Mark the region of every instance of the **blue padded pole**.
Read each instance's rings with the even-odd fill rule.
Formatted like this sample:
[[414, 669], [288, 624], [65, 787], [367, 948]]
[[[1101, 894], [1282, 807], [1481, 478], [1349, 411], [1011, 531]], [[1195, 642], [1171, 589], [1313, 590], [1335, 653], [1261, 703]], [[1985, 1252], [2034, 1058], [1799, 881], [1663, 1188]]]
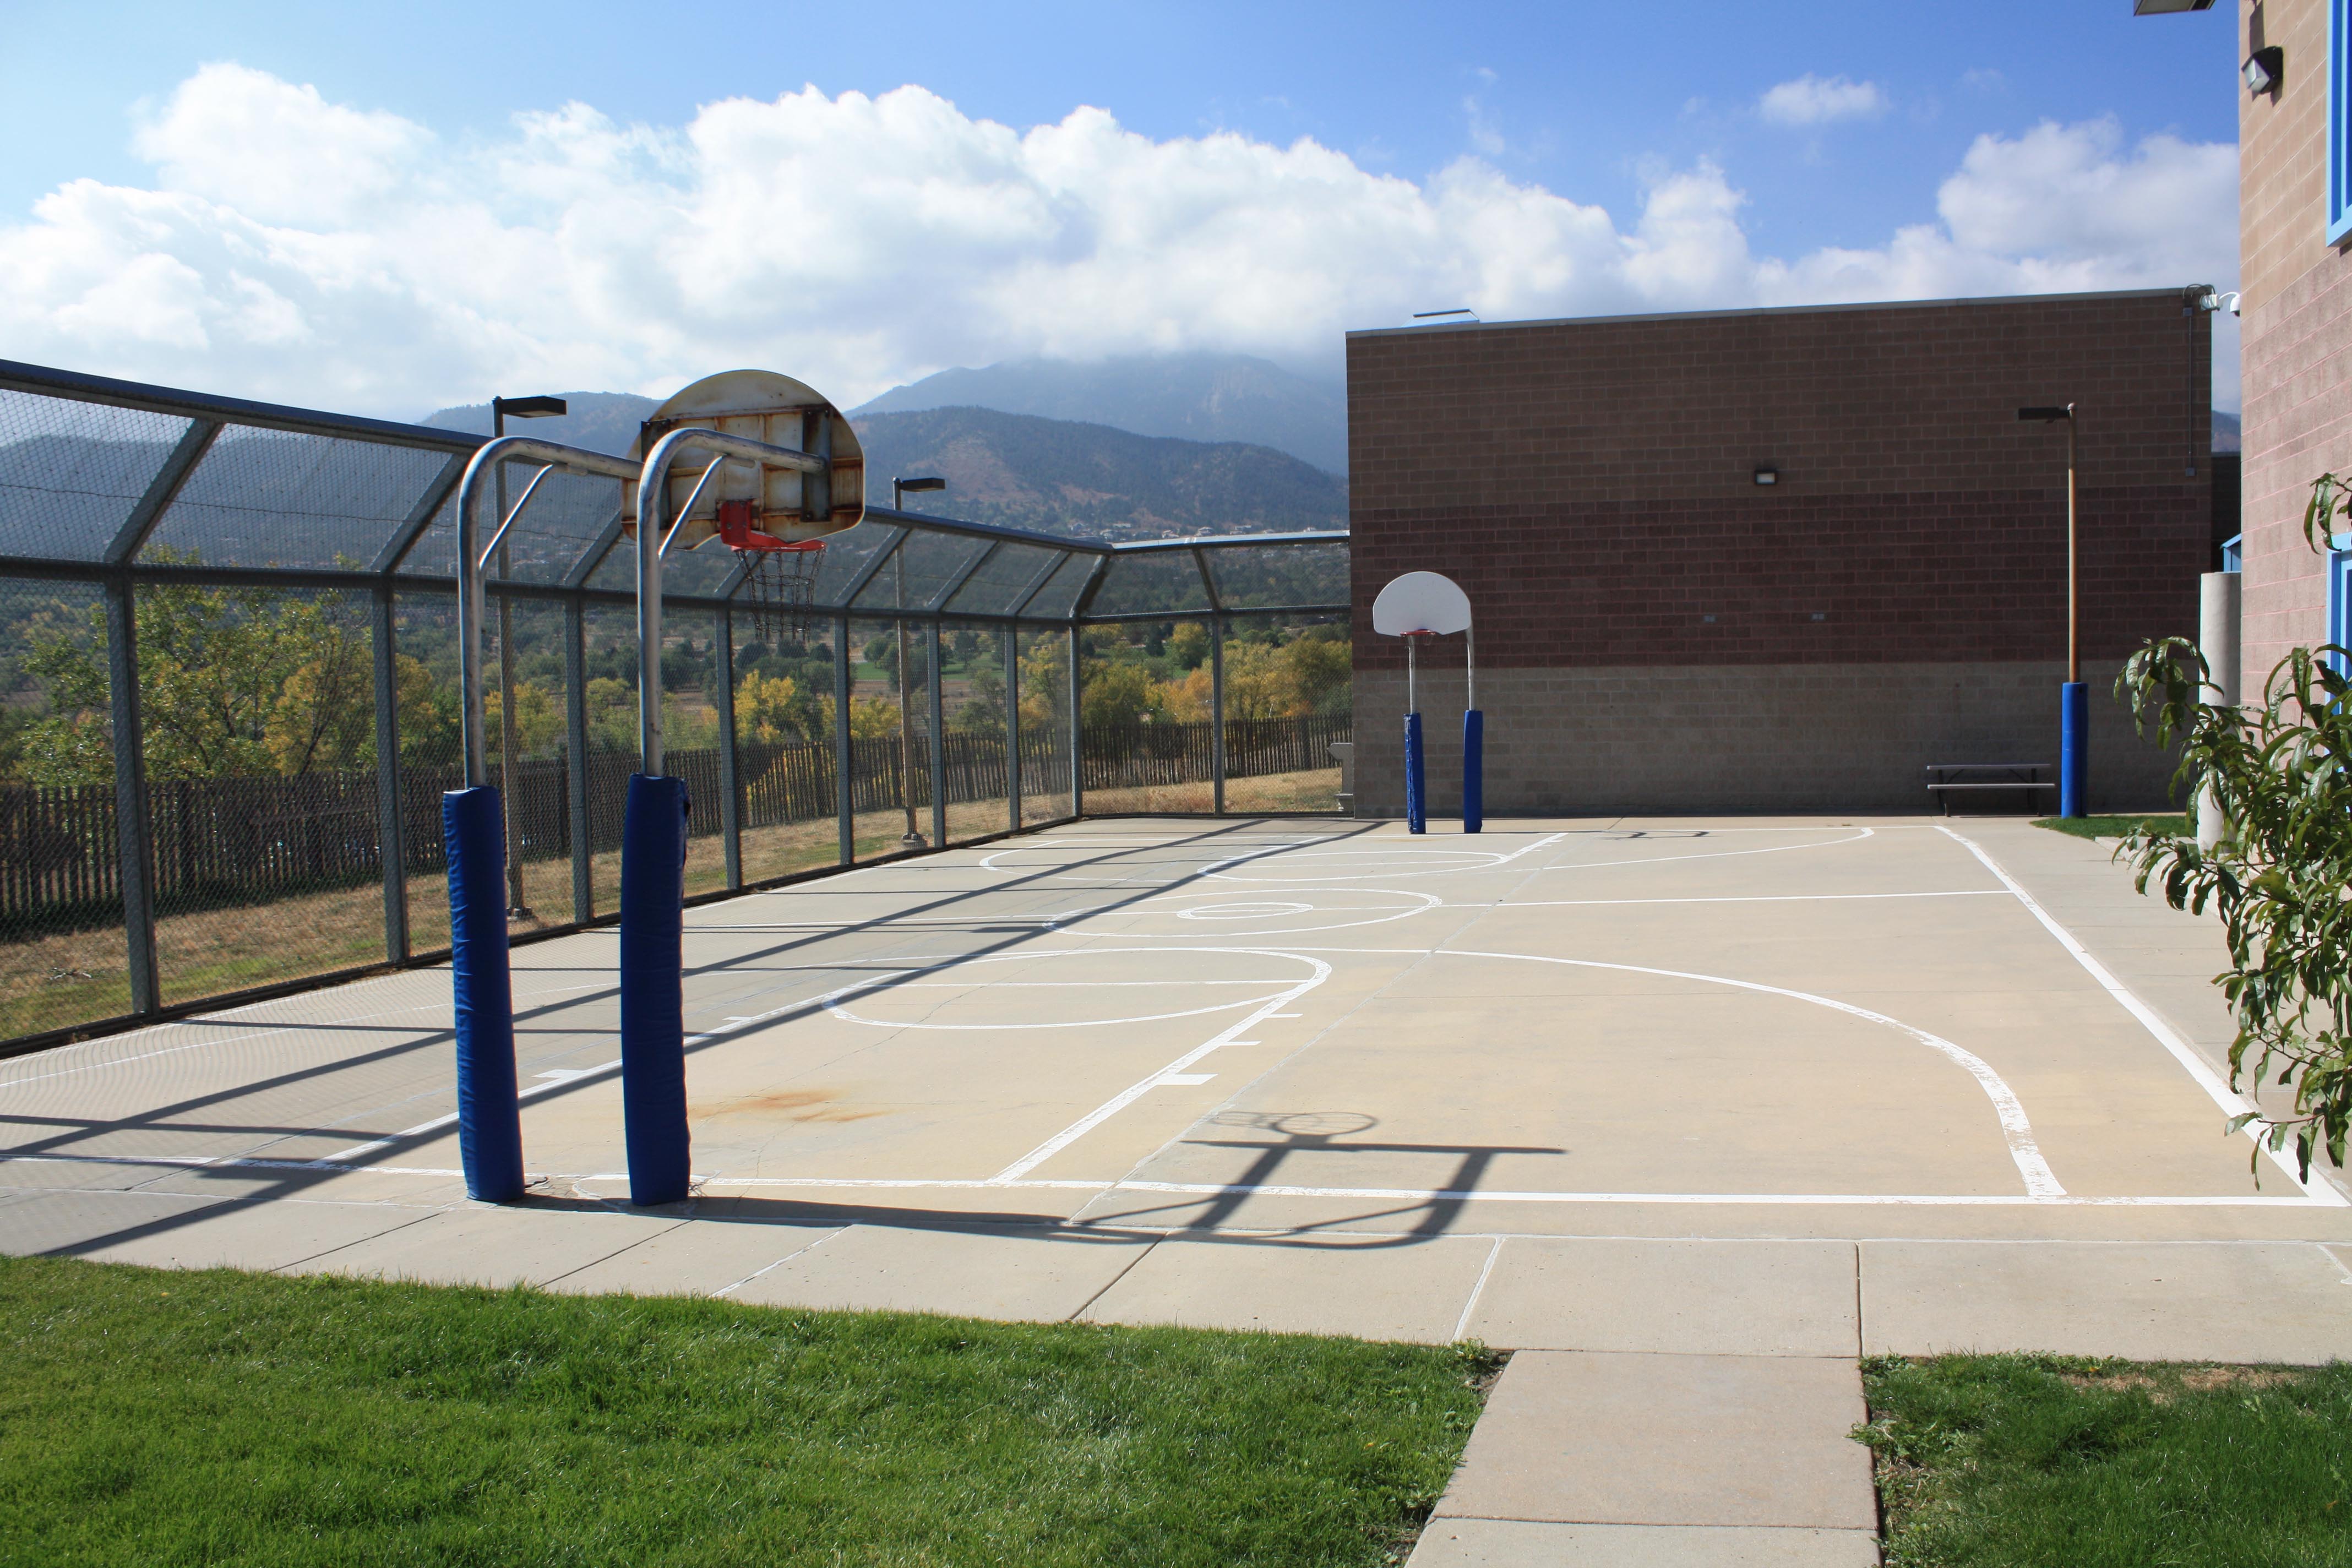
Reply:
[[524, 1187], [507, 929], [503, 816], [498, 789], [482, 785], [444, 794], [443, 817], [450, 907], [459, 1139], [467, 1191], [477, 1201], [510, 1202], [521, 1196]]
[[1404, 720], [1406, 816], [1410, 833], [1422, 834], [1426, 832], [1423, 742], [1421, 714], [1409, 710]]
[[629, 778], [625, 817], [620, 900], [621, 1040], [625, 1129], [631, 1202], [641, 1206], [676, 1202], [688, 1196], [689, 1177], [682, 997], [683, 870], [687, 844], [688, 792], [681, 779], [636, 773]]
[[2059, 773], [2061, 817], [2074, 818], [2084, 816], [2088, 741], [2087, 729], [2087, 684], [2072, 680], [2061, 685], [2062, 731]]
[[1483, 712], [1472, 708], [1464, 713], [1463, 800], [1464, 832], [1477, 835], [1483, 828]]

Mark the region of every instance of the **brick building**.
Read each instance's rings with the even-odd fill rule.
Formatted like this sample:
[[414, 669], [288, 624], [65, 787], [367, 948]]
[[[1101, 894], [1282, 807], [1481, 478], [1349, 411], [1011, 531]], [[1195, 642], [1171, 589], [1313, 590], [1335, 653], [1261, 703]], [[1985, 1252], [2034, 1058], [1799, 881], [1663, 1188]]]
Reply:
[[[1359, 810], [1401, 812], [1404, 650], [1372, 633], [1369, 607], [1383, 583], [1415, 567], [1443, 571], [1466, 588], [1477, 616], [1480, 706], [1486, 713], [1489, 811], [1925, 809], [1927, 763], [2055, 762], [2066, 635], [2063, 426], [2019, 423], [2021, 405], [2078, 404], [2084, 679], [2093, 686], [2090, 809], [2147, 808], [2164, 801], [2171, 760], [2139, 741], [2105, 693], [2122, 658], [2149, 636], [2196, 635], [2199, 574], [2212, 564], [2209, 316], [2174, 290], [1412, 328], [1350, 333], [1348, 345]], [[1423, 661], [1433, 809], [1458, 810], [1462, 643], [1449, 638]]]
[[[2303, 537], [2302, 521], [2312, 481], [2323, 472], [2352, 470], [2352, 263], [2345, 253], [2352, 234], [2352, 203], [2329, 192], [2352, 190], [2343, 162], [2352, 104], [2330, 101], [2330, 15], [2344, 0], [2240, 0], [2242, 60], [2275, 47], [2269, 90], [2240, 93], [2244, 531], [2242, 666], [2244, 696], [2253, 698], [2269, 671], [2292, 647], [2343, 640], [2352, 618], [2352, 554], [2316, 554]], [[2347, 26], [2338, 30], [2337, 47], [2352, 48]]]

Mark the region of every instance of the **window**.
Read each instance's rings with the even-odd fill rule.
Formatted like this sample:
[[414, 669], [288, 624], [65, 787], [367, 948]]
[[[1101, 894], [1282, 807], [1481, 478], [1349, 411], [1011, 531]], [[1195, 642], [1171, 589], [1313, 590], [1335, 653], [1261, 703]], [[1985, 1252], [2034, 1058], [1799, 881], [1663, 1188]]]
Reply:
[[2221, 544], [2221, 572], [2242, 573], [2242, 533], [2231, 536]]
[[2329, 26], [2326, 67], [2327, 205], [2326, 237], [2331, 244], [2352, 234], [2352, 0], [2328, 0]]

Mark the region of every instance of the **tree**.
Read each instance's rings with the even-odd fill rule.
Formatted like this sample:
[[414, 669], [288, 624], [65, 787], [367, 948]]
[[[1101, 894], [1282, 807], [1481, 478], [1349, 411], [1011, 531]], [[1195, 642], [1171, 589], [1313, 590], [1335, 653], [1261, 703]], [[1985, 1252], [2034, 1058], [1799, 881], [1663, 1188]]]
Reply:
[[770, 677], [754, 671], [741, 679], [735, 698], [739, 740], [767, 744], [793, 743], [820, 743], [830, 739], [834, 707], [830, 697], [810, 692], [795, 677]]
[[949, 719], [949, 729], [954, 732], [1003, 734], [1005, 720], [1005, 688], [999, 663], [993, 658], [976, 658], [970, 668], [968, 697], [959, 704]]
[[[279, 775], [373, 764], [373, 674], [367, 638], [338, 593], [307, 595], [272, 588], [168, 584], [141, 587], [135, 600], [145, 762], [151, 779]], [[22, 742], [25, 775], [39, 783], [96, 783], [112, 777], [105, 611], [91, 606], [86, 637], [37, 631], [24, 668], [45, 687], [50, 714], [29, 726]], [[194, 553], [152, 552], [165, 563], [195, 563]]]
[[1211, 637], [1206, 628], [1199, 623], [1186, 622], [1176, 626], [1165, 644], [1165, 654], [1180, 669], [1190, 670], [1198, 668], [1207, 660], [1211, 647]]
[[[2230, 1122], [2231, 1131], [2258, 1124], [2262, 1142], [2274, 1152], [2294, 1145], [2298, 1168], [2306, 1178], [2315, 1153], [2344, 1168], [2352, 1111], [2352, 651], [2334, 646], [2294, 650], [2272, 671], [2258, 701], [2236, 707], [2207, 706], [2209, 668], [2192, 643], [2169, 637], [2148, 643], [2126, 663], [2116, 689], [2143, 734], [2153, 729], [2158, 745], [2181, 741], [2176, 789], [2198, 781], [2209, 785], [2225, 823], [2221, 841], [2208, 853], [2192, 838], [2136, 833], [2117, 852], [2133, 859], [2139, 890], [2156, 882], [2171, 907], [2200, 913], [2210, 906], [2221, 921], [2232, 966], [2217, 979], [2239, 1025], [2229, 1058], [2231, 1087], [2291, 1089], [2291, 1114], [2249, 1111]], [[2321, 550], [2345, 510], [2345, 481], [2327, 474], [2315, 482], [2305, 523], [2307, 542]]]
[[1081, 723], [1086, 730], [1130, 726], [1148, 719], [1159, 720], [1168, 717], [1168, 703], [1160, 684], [1153, 680], [1147, 667], [1129, 662], [1095, 664], [1088, 667], [1081, 690]]
[[1288, 644], [1282, 649], [1284, 697], [1290, 712], [1297, 715], [1344, 712], [1350, 709], [1352, 693], [1352, 648], [1347, 641], [1310, 634]]

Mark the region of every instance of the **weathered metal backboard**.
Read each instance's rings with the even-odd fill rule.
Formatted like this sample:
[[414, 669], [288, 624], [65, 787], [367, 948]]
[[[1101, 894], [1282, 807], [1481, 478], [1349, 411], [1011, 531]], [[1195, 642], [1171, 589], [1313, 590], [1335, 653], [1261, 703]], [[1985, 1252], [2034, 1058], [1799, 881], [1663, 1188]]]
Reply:
[[[646, 423], [630, 456], [641, 458], [664, 436], [679, 427], [708, 428], [830, 458], [830, 470], [821, 476], [763, 464], [756, 472], [747, 462], [728, 462], [708, 485], [701, 484], [708, 465], [695, 454], [674, 465], [667, 479], [672, 518], [692, 502], [672, 548], [691, 549], [718, 535], [719, 504], [734, 500], [754, 502], [753, 527], [786, 542], [819, 540], [856, 526], [865, 515], [866, 491], [862, 448], [848, 420], [824, 396], [796, 379], [766, 371], [737, 370], [704, 377], [666, 400]], [[624, 494], [624, 516], [635, 519], [635, 485]], [[624, 531], [634, 536], [633, 521]]]

